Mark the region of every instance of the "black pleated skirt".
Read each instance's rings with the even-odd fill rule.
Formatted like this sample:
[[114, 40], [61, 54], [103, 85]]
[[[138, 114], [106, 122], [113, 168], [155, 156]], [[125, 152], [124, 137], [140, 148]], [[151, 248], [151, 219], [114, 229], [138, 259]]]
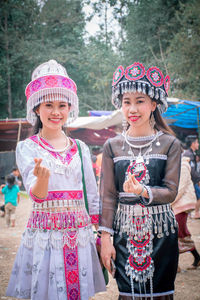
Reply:
[[[173, 299], [174, 288], [174, 284], [177, 271], [178, 263], [178, 231], [176, 227], [174, 233], [170, 232], [168, 236], [165, 233], [163, 237], [158, 237], [153, 232], [154, 236], [152, 241], [153, 245], [153, 250], [150, 256], [154, 263], [154, 270], [152, 280], [153, 289], [152, 291], [150, 281], [148, 278], [146, 282], [139, 283], [134, 280], [134, 293], [135, 297], [150, 297], [150, 295], [153, 295], [154, 299]], [[131, 296], [132, 292], [130, 276], [127, 276], [126, 273], [125, 266], [130, 255], [127, 246], [128, 235], [124, 233], [115, 232], [114, 237], [114, 246], [116, 250], [116, 279], [120, 295]]]

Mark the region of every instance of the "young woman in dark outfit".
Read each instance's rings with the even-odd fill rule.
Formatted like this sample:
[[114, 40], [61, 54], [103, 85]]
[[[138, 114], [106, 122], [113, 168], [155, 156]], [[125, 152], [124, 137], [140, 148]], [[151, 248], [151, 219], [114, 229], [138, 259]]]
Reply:
[[[177, 224], [169, 203], [174, 201], [177, 193], [179, 180], [181, 151], [180, 144], [162, 118], [160, 114], [168, 108], [166, 99], [169, 86], [169, 76], [164, 77], [161, 71], [157, 67], [152, 67], [146, 70], [142, 64], [136, 62], [125, 69], [122, 66], [118, 67], [113, 77], [112, 98], [113, 103], [116, 108], [121, 108], [127, 124], [123, 134], [108, 140], [104, 146], [101, 185], [102, 211], [101, 225], [102, 239], [102, 249], [101, 254], [103, 262], [106, 268], [111, 272], [111, 259], [115, 260], [116, 270], [115, 275], [119, 290], [119, 299], [173, 299], [174, 285], [178, 262]], [[114, 235], [114, 243], [111, 242], [110, 235]]]

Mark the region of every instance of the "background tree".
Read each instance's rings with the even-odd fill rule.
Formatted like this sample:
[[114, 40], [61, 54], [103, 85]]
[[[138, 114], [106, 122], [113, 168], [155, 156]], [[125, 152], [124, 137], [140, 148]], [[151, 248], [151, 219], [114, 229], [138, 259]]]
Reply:
[[[31, 73], [36, 66], [50, 59], [55, 59], [67, 68], [68, 75], [77, 83], [81, 115], [86, 115], [88, 110], [97, 109], [101, 110], [114, 109], [110, 103], [112, 75], [116, 67], [120, 64], [126, 66], [135, 61], [142, 61], [146, 66], [155, 64], [171, 76], [172, 96], [191, 99], [199, 99], [200, 87], [198, 83], [199, 79], [200, 57], [199, 58], [200, 42], [199, 34], [200, 28], [200, 4], [198, 0], [117, 0], [40, 0], [1, 0], [0, 13], [0, 87], [1, 91], [0, 100], [1, 105], [0, 118], [10, 118], [25, 117], [25, 101], [24, 88], [31, 78]], [[85, 25], [92, 20], [93, 16], [99, 16], [99, 28], [94, 37], [86, 37]], [[92, 8], [92, 13], [87, 17], [83, 8], [88, 5]]]
[[84, 87], [81, 92], [80, 97], [80, 109], [83, 114], [87, 114], [87, 110], [106, 110], [113, 109], [111, 102], [111, 92], [112, 78], [113, 72], [120, 62], [119, 56], [115, 53], [111, 46], [108, 45], [97, 36], [96, 38], [90, 38], [89, 43], [85, 46], [85, 50], [84, 54], [80, 63], [80, 71], [82, 75], [82, 80], [84, 80]]
[[38, 7], [35, 1], [31, 0], [21, 1], [7, 0], [9, 1], [1, 1], [0, 14], [0, 84], [1, 94], [0, 99], [2, 108], [0, 111], [0, 117], [15, 117], [21, 114], [22, 103], [22, 99], [24, 100], [21, 89], [25, 80], [27, 77], [27, 67], [29, 58], [24, 54], [31, 40], [35, 19], [38, 13]]
[[200, 2], [197, 0], [192, 0], [186, 4], [181, 4], [180, 9], [175, 15], [176, 19], [177, 25], [179, 29], [173, 38], [168, 49], [167, 48], [168, 55], [169, 69], [172, 75], [173, 81], [173, 96], [185, 99], [193, 99], [195, 100], [200, 99], [200, 75], [199, 71], [200, 65], [200, 16]]
[[125, 60], [128, 62], [137, 60], [142, 61], [148, 64], [155, 64], [163, 68], [167, 71], [167, 67], [166, 52], [172, 38], [178, 29], [174, 19], [176, 12], [180, 7], [180, 2], [177, 0], [139, 0], [137, 1], [132, 1], [127, 4], [128, 12], [125, 25], [126, 34], [127, 38], [123, 48]]

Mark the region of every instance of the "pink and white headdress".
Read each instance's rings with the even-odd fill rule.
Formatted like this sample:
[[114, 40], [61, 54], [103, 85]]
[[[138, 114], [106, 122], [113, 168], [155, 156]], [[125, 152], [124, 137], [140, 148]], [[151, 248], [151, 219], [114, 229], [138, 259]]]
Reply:
[[157, 102], [157, 106], [161, 113], [167, 110], [168, 105], [167, 104], [167, 99], [170, 82], [170, 78], [168, 75], [164, 77], [160, 69], [156, 67], [151, 67], [146, 70], [142, 63], [136, 62], [124, 69], [123, 66], [119, 66], [116, 70], [113, 75], [112, 92], [112, 102], [116, 109], [121, 108], [122, 100], [122, 95], [127, 92], [134, 92], [138, 91], [148, 95], [151, 99]]
[[71, 104], [70, 109], [69, 115], [67, 121], [65, 125], [69, 124], [78, 117], [79, 109], [79, 102], [77, 94], [77, 88], [75, 83], [68, 75], [65, 68], [59, 64], [54, 60], [50, 60], [40, 65], [33, 71], [32, 76], [32, 80], [27, 86], [25, 92], [27, 99], [27, 120], [33, 125], [35, 125], [37, 118], [34, 109], [36, 107], [40, 104], [48, 100], [47, 95], [51, 95], [51, 101], [63, 101]]

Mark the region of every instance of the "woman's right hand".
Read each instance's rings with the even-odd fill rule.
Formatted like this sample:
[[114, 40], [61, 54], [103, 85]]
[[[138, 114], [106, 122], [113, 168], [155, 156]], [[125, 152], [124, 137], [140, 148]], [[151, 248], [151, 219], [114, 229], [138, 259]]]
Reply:
[[116, 252], [114, 247], [111, 241], [110, 234], [106, 232], [102, 232], [101, 239], [101, 258], [104, 265], [107, 270], [111, 273], [111, 257], [112, 257], [114, 261], [116, 258]]
[[32, 187], [31, 190], [33, 195], [38, 198], [40, 199], [44, 199], [47, 197], [48, 191], [48, 186], [50, 174], [50, 170], [47, 168], [43, 166], [41, 166], [42, 159], [40, 158], [34, 158], [35, 164], [35, 166], [33, 170], [33, 174], [37, 177], [37, 179], [35, 183]]
[[50, 175], [50, 170], [48, 168], [41, 166], [42, 159], [40, 158], [34, 158], [35, 166], [33, 172], [34, 175], [39, 179], [39, 178], [42, 179], [48, 179]]

